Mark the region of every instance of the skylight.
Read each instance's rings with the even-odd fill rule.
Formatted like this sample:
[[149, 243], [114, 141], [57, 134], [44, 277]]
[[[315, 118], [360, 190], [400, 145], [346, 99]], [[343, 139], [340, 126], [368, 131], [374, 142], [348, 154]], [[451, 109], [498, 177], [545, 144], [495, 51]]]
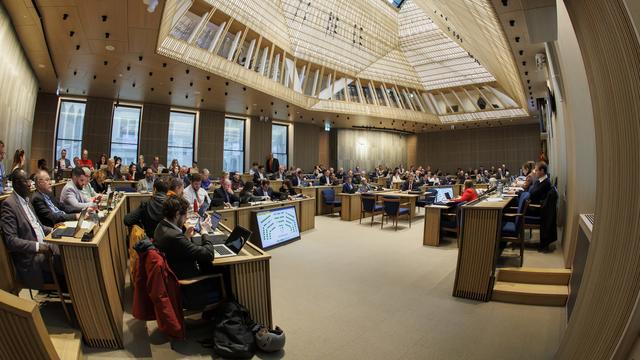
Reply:
[[405, 1], [406, 0], [386, 0], [389, 4], [390, 5], [399, 9], [400, 9]]

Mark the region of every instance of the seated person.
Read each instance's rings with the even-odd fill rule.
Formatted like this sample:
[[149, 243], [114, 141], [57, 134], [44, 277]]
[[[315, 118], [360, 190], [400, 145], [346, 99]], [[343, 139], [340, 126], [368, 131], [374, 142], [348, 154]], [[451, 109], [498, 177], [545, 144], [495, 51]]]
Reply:
[[91, 170], [85, 167], [86, 168], [82, 168], [87, 178], [87, 182], [83, 187], [81, 191], [81, 193], [86, 197], [84, 198], [90, 199], [94, 198], [98, 196], [98, 194], [93, 188], [90, 183], [92, 176]]
[[295, 190], [292, 185], [290, 180], [284, 180], [279, 190], [280, 193], [287, 194], [287, 196], [296, 196], [297, 194]]
[[232, 187], [233, 191], [242, 189], [245, 185], [245, 184], [241, 179], [240, 173], [236, 172], [234, 172], [233, 171], [231, 179]]
[[260, 181], [265, 180], [267, 179], [265, 173], [265, 169], [263, 165], [259, 165], [258, 167], [258, 171], [253, 174], [253, 178], [254, 184], [260, 183]]
[[279, 166], [278, 171], [273, 174], [272, 176], [272, 180], [277, 180], [284, 181], [286, 178], [285, 171], [285, 167], [283, 166]]
[[[156, 247], [165, 254], [167, 263], [178, 279], [184, 279], [196, 277], [204, 274], [206, 269], [211, 269], [214, 258], [213, 244], [208, 240], [202, 237], [201, 246], [190, 240], [195, 233], [193, 226], [183, 231], [183, 227], [187, 218], [187, 211], [190, 205], [185, 199], [170, 195], [163, 204], [163, 218], [156, 228], [153, 236]], [[181, 287], [184, 302], [183, 307], [190, 309], [197, 309], [216, 301], [211, 299], [215, 290], [215, 283], [205, 280], [189, 286]]]
[[201, 186], [204, 190], [208, 191], [210, 188], [212, 183], [210, 177], [210, 171], [206, 168], [204, 168], [201, 173], [202, 177]]
[[201, 216], [210, 207], [211, 201], [207, 192], [201, 187], [202, 177], [199, 173], [191, 174], [191, 183], [188, 187], [184, 189], [183, 198], [189, 202], [189, 211], [196, 211], [196, 205], [197, 207], [197, 211]]
[[106, 193], [108, 188], [107, 184], [105, 183], [106, 177], [106, 173], [104, 170], [100, 170], [94, 173], [94, 177], [90, 184], [94, 191], [98, 194]]
[[60, 280], [64, 277], [59, 254], [57, 246], [43, 242], [45, 237], [52, 229], [41, 224], [34, 210], [28, 200], [30, 185], [27, 175], [24, 171], [18, 168], [11, 173], [14, 191], [2, 203], [0, 213], [0, 223], [6, 247], [11, 256], [18, 280], [25, 287], [35, 289], [42, 289], [44, 283], [51, 283], [53, 280], [47, 256], [51, 255], [55, 272]]
[[32, 195], [31, 203], [38, 218], [44, 226], [53, 227], [55, 224], [67, 221], [77, 220], [79, 214], [69, 213], [65, 212], [65, 207], [52, 195], [51, 188], [50, 177], [47, 171], [38, 170], [35, 175], [35, 180], [36, 190]]
[[401, 189], [403, 191], [416, 191], [420, 190], [420, 185], [416, 180], [415, 182], [415, 178], [414, 174], [411, 173], [407, 176], [407, 180], [402, 184]]
[[150, 167], [154, 173], [160, 173], [165, 169], [164, 165], [160, 164], [160, 161], [158, 156], [155, 156]]
[[167, 196], [176, 195], [174, 196], [182, 197], [183, 195], [184, 188], [184, 184], [182, 180], [178, 178], [172, 177], [168, 177], [167, 180], [168, 188], [167, 192]]
[[322, 186], [325, 185], [331, 185], [332, 183], [330, 172], [329, 170], [324, 170], [323, 175], [319, 177], [319, 181], [318, 185]]
[[532, 204], [541, 204], [543, 200], [547, 197], [548, 192], [550, 191], [552, 187], [551, 182], [547, 174], [547, 166], [545, 162], [538, 162], [535, 167], [535, 176], [538, 178], [530, 186], [528, 191], [530, 195], [530, 200]]
[[354, 184], [361, 184], [362, 180], [362, 179], [366, 178], [366, 171], [359, 171], [355, 173], [352, 180]]
[[305, 182], [303, 174], [301, 169], [297, 169], [295, 172], [295, 173], [291, 180], [293, 186], [297, 186], [301, 187], [306, 186], [306, 182]]
[[107, 179], [114, 180], [120, 180], [120, 174], [117, 170], [115, 165], [115, 161], [112, 159], [108, 159], [107, 162], [107, 167], [104, 169], [106, 174]]
[[246, 204], [250, 202], [260, 201], [261, 199], [255, 196], [254, 193], [254, 185], [252, 181], [249, 181], [244, 184], [244, 186], [238, 195], [240, 204]]
[[79, 212], [86, 208], [96, 208], [96, 203], [100, 201], [100, 197], [88, 198], [82, 193], [83, 188], [88, 185], [88, 177], [83, 169], [84, 168], [77, 167], [72, 170], [72, 177], [63, 188], [60, 195], [60, 201], [69, 212]]
[[144, 172], [144, 178], [138, 181], [136, 185], [136, 190], [139, 192], [152, 192], [155, 180], [155, 176], [152, 169], [149, 166]]
[[365, 193], [371, 191], [375, 191], [376, 189], [377, 188], [373, 185], [371, 185], [369, 184], [367, 179], [363, 177], [359, 186], [358, 187], [358, 192], [363, 193]]
[[352, 178], [350, 176], [346, 176], [344, 179], [343, 188], [342, 187], [342, 192], [352, 194], [350, 193], [354, 193], [358, 190], [352, 182]]
[[138, 208], [134, 209], [124, 217], [124, 222], [126, 226], [131, 227], [137, 225], [144, 229], [147, 236], [153, 235], [158, 224], [163, 218], [163, 204], [167, 197], [168, 185], [170, 179], [161, 179], [159, 178], [154, 181], [153, 190], [153, 196], [148, 201], [142, 202]]
[[226, 179], [221, 182], [221, 187], [216, 189], [214, 193], [212, 201], [212, 205], [218, 207], [222, 206], [226, 207], [230, 207], [233, 203], [240, 202], [240, 199], [235, 195], [231, 186], [231, 180]]
[[472, 180], [469, 179], [464, 182], [464, 190], [462, 195], [456, 198], [451, 200], [451, 202], [457, 203], [462, 202], [468, 202], [476, 200], [478, 197], [478, 195], [475, 189], [474, 184]]
[[262, 180], [259, 187], [254, 190], [254, 195], [262, 198], [265, 199], [275, 200], [280, 198], [280, 193], [276, 192], [274, 192], [272, 188], [270, 186], [270, 181], [268, 180]]

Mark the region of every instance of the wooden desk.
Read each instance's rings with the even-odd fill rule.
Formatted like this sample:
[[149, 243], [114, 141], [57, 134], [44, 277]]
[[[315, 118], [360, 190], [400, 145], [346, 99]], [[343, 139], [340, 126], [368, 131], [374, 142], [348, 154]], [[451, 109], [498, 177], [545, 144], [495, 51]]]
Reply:
[[460, 229], [458, 258], [453, 292], [453, 296], [482, 301], [490, 301], [495, 279], [495, 271], [497, 250], [502, 227], [502, 216], [503, 210], [513, 198], [501, 198], [497, 201], [491, 201], [489, 197], [483, 196], [477, 200], [462, 206], [463, 221]]
[[299, 187], [294, 187], [294, 191], [298, 194], [301, 194], [307, 197], [312, 198], [316, 198], [316, 191], [314, 187], [301, 187], [297, 186]]
[[333, 188], [337, 197], [339, 193], [342, 193], [342, 185], [324, 185], [320, 186], [316, 186], [310, 187], [316, 191], [315, 195], [316, 201], [316, 214], [318, 215], [331, 214], [331, 206], [325, 205], [324, 200], [324, 196], [322, 192], [324, 190]]
[[[359, 220], [361, 215], [362, 207], [362, 193], [358, 193], [352, 194], [344, 193], [340, 193], [336, 194], [341, 200], [341, 220], [346, 221], [350, 221]], [[385, 190], [383, 191], [368, 192], [367, 194], [376, 195], [382, 194], [383, 195], [387, 194], [391, 194], [392, 190]]]
[[76, 315], [86, 344], [91, 347], [108, 348], [118, 349], [123, 347], [123, 314], [125, 275], [127, 268], [126, 229], [123, 222], [127, 207], [126, 196], [119, 200], [97, 231], [91, 241], [83, 242], [78, 239], [72, 238], [52, 239], [49, 235], [44, 241], [58, 245], [63, 262], [65, 276]]
[[385, 192], [376, 192], [376, 200], [382, 200], [382, 197], [386, 196], [395, 197], [406, 200], [408, 200], [410, 204], [409, 204], [411, 212], [411, 217], [414, 218], [416, 213], [416, 205], [417, 199], [423, 194], [411, 194], [407, 192], [395, 191], [389, 191]]
[[137, 189], [136, 188], [137, 181], [119, 180], [106, 180], [107, 184], [111, 183], [112, 189], [114, 192], [117, 188], [128, 187], [132, 187], [133, 189]]
[[437, 205], [426, 205], [425, 208], [425, 217], [423, 235], [423, 245], [430, 246], [439, 246], [440, 237], [441, 221], [441, 217], [442, 211], [447, 210], [449, 206]]
[[221, 223], [232, 230], [237, 224], [250, 230], [251, 222], [251, 211], [283, 207], [292, 205], [296, 207], [297, 218], [300, 231], [303, 232], [315, 228], [315, 199], [310, 198], [300, 199], [274, 202], [262, 202], [255, 205], [226, 209], [210, 210], [220, 213], [222, 217]]

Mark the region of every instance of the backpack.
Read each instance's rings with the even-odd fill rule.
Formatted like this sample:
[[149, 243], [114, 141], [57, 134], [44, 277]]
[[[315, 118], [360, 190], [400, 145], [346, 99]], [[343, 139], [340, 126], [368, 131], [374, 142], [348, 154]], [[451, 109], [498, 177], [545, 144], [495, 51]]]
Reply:
[[216, 354], [224, 358], [237, 359], [242, 359], [254, 357], [256, 347], [254, 334], [253, 330], [256, 325], [255, 321], [251, 319], [249, 311], [242, 305], [235, 301], [229, 301], [216, 310], [213, 320], [214, 325], [213, 350]]

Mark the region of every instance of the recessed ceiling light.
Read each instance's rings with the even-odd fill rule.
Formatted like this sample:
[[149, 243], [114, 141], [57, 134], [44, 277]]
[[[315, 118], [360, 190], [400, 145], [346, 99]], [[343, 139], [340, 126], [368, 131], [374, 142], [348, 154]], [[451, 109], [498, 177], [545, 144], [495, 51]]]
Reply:
[[38, 64], [38, 67], [41, 68], [45, 68], [45, 65], [43, 64]]
[[112, 45], [106, 45], [105, 48], [107, 51], [114, 51], [115, 49], [116, 48]]

